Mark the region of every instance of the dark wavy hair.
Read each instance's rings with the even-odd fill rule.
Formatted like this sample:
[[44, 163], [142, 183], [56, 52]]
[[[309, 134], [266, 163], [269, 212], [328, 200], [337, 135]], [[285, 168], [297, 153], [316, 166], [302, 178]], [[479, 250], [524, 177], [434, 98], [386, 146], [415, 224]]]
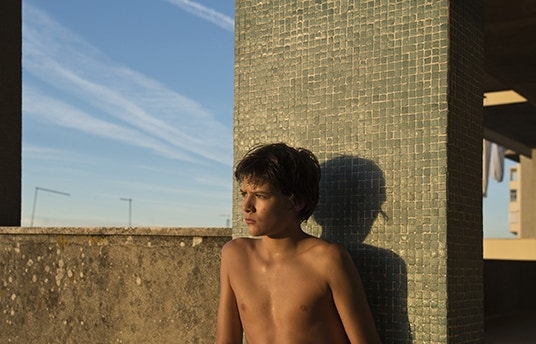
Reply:
[[267, 183], [272, 187], [277, 188], [283, 194], [300, 202], [304, 202], [305, 205], [299, 214], [301, 222], [307, 220], [313, 212], [318, 202], [319, 196], [320, 166], [316, 157], [310, 150], [303, 148], [293, 148], [284, 143], [272, 143], [257, 146], [247, 152], [237, 165], [234, 174], [235, 181], [242, 182], [245, 178], [254, 184], [260, 185]]

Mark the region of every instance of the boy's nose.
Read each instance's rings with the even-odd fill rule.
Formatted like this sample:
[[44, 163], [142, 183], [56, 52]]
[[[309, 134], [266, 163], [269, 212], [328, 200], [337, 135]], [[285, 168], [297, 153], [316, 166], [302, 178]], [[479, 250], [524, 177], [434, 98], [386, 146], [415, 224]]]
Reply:
[[245, 196], [242, 203], [242, 208], [244, 212], [250, 212], [254, 210], [254, 207], [250, 198], [251, 197]]

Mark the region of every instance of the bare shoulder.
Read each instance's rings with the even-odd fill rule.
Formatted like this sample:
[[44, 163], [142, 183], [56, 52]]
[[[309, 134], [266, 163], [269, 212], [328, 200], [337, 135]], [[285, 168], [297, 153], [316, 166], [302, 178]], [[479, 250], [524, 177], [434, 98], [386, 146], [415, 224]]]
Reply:
[[309, 252], [311, 255], [311, 261], [323, 272], [329, 275], [333, 275], [336, 271], [342, 272], [356, 269], [353, 260], [347, 250], [339, 244], [328, 242], [322, 239], [317, 238], [311, 241]]
[[249, 238], [236, 238], [224, 244], [222, 251], [222, 259], [225, 259], [227, 257], [233, 257], [237, 255], [241, 255], [245, 254], [253, 248], [257, 239]]
[[231, 251], [239, 249], [243, 249], [247, 247], [250, 247], [255, 244], [255, 243], [258, 239], [243, 237], [239, 237], [241, 238], [236, 238], [231, 240], [224, 244], [223, 249], [224, 250], [231, 250]]
[[346, 260], [351, 259], [348, 253], [345, 248], [338, 244], [329, 242], [319, 238], [311, 238], [310, 251], [321, 260], [326, 262], [339, 263]]

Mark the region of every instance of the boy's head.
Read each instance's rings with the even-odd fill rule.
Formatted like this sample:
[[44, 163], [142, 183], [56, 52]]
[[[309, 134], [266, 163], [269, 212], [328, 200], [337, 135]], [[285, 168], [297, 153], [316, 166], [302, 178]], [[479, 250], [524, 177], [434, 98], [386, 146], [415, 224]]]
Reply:
[[284, 143], [275, 143], [257, 146], [248, 152], [237, 165], [235, 171], [234, 176], [237, 181], [241, 182], [246, 179], [251, 183], [260, 185], [264, 184], [268, 184], [290, 198], [294, 202], [299, 203], [304, 205], [299, 213], [300, 221], [306, 221], [313, 212], [317, 204], [319, 196], [320, 166], [318, 160], [312, 152], [303, 148], [294, 148], [289, 146]]

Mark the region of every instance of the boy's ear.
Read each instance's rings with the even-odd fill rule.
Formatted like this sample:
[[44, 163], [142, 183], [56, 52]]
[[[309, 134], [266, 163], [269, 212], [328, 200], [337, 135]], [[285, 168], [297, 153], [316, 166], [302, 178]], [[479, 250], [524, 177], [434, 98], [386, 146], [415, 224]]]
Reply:
[[296, 212], [300, 212], [305, 206], [305, 202], [298, 199], [293, 195], [291, 195], [289, 199], [290, 201], [291, 206], [290, 209], [292, 209], [296, 211]]

